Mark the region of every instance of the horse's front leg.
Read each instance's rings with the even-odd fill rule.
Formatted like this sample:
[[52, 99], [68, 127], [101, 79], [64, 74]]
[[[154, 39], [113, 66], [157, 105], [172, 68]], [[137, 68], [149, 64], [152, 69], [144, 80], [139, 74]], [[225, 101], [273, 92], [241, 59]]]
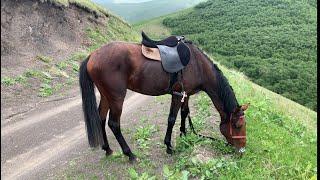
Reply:
[[167, 147], [167, 151], [165, 151], [169, 154], [172, 154], [173, 150], [172, 149], [171, 142], [171, 138], [173, 127], [175, 123], [177, 115], [178, 112], [180, 108], [182, 103], [181, 102], [181, 97], [173, 95], [172, 98], [171, 102], [170, 111], [168, 119], [168, 125], [165, 137], [164, 142]]
[[182, 104], [181, 109], [180, 115], [181, 113], [181, 121], [180, 132], [180, 136], [185, 135], [186, 135], [186, 119], [190, 111], [189, 110], [188, 102], [189, 98], [185, 98], [185, 100]]

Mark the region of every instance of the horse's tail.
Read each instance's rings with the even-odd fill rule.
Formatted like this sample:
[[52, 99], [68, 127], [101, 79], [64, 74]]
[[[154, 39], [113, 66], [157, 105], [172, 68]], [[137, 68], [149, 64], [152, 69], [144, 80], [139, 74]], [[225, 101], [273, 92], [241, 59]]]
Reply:
[[94, 90], [94, 84], [89, 75], [87, 71], [87, 64], [90, 56], [88, 56], [82, 63], [80, 67], [79, 78], [80, 87], [82, 95], [82, 105], [86, 127], [89, 144], [92, 147], [96, 147], [103, 144], [102, 143], [103, 141], [101, 121], [98, 110], [97, 106], [95, 93]]

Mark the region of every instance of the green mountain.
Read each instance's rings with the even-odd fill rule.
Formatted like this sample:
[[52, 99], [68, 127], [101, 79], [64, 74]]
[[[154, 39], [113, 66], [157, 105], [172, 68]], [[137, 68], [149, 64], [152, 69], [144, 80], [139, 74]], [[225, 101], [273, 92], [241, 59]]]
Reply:
[[163, 24], [171, 29], [173, 34], [181, 34], [185, 35], [195, 43], [200, 45], [204, 50], [213, 54], [218, 61], [230, 68], [234, 68], [242, 72], [253, 80], [252, 81], [316, 111], [317, 103], [317, 78], [316, 80], [317, 50], [317, 17], [316, 19], [317, 10], [316, 1], [297, 1], [271, 0], [267, 1], [259, 0], [232, 0], [216, 1], [210, 0], [196, 6], [187, 13], [181, 13], [173, 17], [164, 18]]
[[95, 0], [93, 1], [100, 4], [112, 12], [122, 17], [127, 21], [132, 23], [143, 20], [149, 19], [173, 12], [193, 6], [205, 0], [164, 0], [158, 1], [160, 0], [154, 0], [146, 2], [136, 3], [115, 3], [108, 1]]

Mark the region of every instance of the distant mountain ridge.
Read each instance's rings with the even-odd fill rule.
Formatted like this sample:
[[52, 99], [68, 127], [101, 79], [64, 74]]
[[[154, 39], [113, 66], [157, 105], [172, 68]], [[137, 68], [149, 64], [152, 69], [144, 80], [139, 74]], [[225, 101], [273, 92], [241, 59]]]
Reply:
[[101, 5], [107, 9], [118, 15], [122, 17], [127, 21], [131, 23], [134, 23], [140, 21], [149, 19], [163, 15], [167, 14], [183, 9], [191, 7], [199, 3], [205, 1], [203, 0], [164, 0], [158, 1], [160, 0], [154, 0], [146, 2], [138, 3], [114, 3], [114, 1], [110, 0], [105, 1], [99, 0], [92, 0], [95, 2]]

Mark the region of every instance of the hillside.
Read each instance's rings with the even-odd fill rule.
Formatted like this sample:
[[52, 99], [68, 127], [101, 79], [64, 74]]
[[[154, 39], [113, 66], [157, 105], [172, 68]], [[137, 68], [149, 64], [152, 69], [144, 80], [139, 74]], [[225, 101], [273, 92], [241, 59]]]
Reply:
[[78, 63], [86, 57], [90, 51], [112, 40], [118, 40], [137, 41], [137, 33], [134, 33], [129, 25], [90, 1], [72, 0], [69, 1], [53, 0], [43, 2], [38, 0], [18, 1], [13, 1], [5, 0], [1, 2], [1, 106], [1, 119], [7, 119], [29, 110], [35, 107], [40, 102], [64, 97], [66, 90], [71, 89], [78, 84]]
[[164, 0], [158, 1], [160, 0], [154, 0], [145, 2], [137, 3], [114, 3], [106, 1], [96, 0], [93, 1], [100, 4], [114, 13], [122, 17], [126, 20], [131, 23], [137, 22], [143, 20], [149, 19], [174, 12], [183, 9], [188, 8], [195, 5], [204, 0]]
[[[240, 104], [250, 102], [250, 108], [246, 111], [247, 131], [247, 150], [245, 155], [241, 159], [231, 154], [232, 150], [219, 143], [201, 139], [191, 133], [186, 137], [178, 138], [176, 147], [178, 155], [175, 162], [163, 168], [164, 174], [174, 179], [186, 174], [189, 178], [206, 179], [242, 179], [317, 179], [317, 113], [293, 101], [271, 91], [254, 83], [243, 74], [218, 63], [222, 62], [222, 56], [214, 52], [207, 55], [217, 64], [229, 81], [235, 92], [237, 98]], [[213, 106], [209, 98], [205, 93], [201, 93], [196, 99], [196, 107], [191, 115], [198, 131], [215, 136], [220, 136], [218, 130], [212, 132], [211, 126], [217, 126], [220, 120], [212, 112]], [[139, 31], [143, 30], [154, 39], [161, 39], [179, 30], [174, 27], [170, 28], [163, 25], [163, 21], [167, 19], [177, 19], [192, 14], [193, 9], [189, 9], [136, 24], [135, 28]], [[201, 156], [193, 154], [201, 152]], [[189, 39], [189, 34], [185, 37]], [[138, 171], [142, 173], [146, 171]]]
[[317, 11], [316, 6], [316, 1], [284, 1], [280, 0], [264, 1], [256, 1], [250, 0], [238, 1], [213, 1], [209, 1], [198, 5], [187, 13], [183, 13], [170, 18], [165, 18], [162, 23], [171, 29], [173, 34], [181, 34], [185, 35], [208, 52], [212, 53], [217, 61], [230, 68], [233, 68], [245, 73], [254, 82], [295, 101], [311, 109], [316, 110], [317, 104], [317, 85], [316, 72], [317, 56], [316, 52], [317, 48], [316, 39], [317, 39], [316, 28], [317, 20], [316, 15]]

